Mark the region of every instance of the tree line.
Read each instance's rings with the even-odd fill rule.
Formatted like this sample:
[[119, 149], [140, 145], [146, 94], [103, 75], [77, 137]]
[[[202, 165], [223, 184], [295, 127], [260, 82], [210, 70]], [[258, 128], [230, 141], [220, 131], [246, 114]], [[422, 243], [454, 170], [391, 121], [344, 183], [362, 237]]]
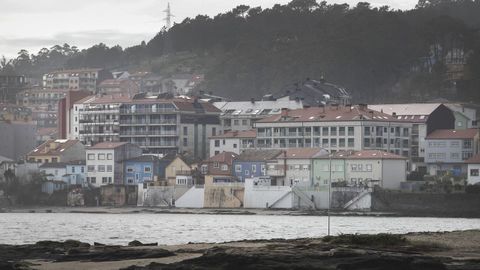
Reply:
[[[371, 102], [425, 100], [443, 97], [472, 101], [480, 101], [480, 41], [479, 33], [480, 21], [480, 0], [420, 0], [414, 9], [405, 11], [392, 9], [388, 6], [373, 7], [365, 1], [353, 6], [308, 0], [293, 0], [285, 5], [278, 4], [266, 9], [241, 5], [227, 12], [211, 17], [199, 15], [194, 18], [188, 18], [167, 30], [162, 30], [150, 41], [124, 49], [119, 46], [109, 47], [102, 43], [81, 51], [67, 44], [42, 50], [36, 54], [29, 55], [25, 50], [20, 51], [18, 57], [3, 67], [7, 66], [23, 73], [40, 74], [52, 69], [84, 67], [127, 68], [148, 68], [155, 72], [164, 72], [164, 65], [175, 66], [168, 71], [184, 70], [183, 66], [188, 65], [191, 72], [205, 73], [206, 81], [198, 88], [232, 98], [250, 98], [292, 87], [306, 78], [324, 78], [349, 89], [357, 101]], [[465, 61], [462, 72], [463, 77], [451, 80], [448, 76], [449, 64]]]

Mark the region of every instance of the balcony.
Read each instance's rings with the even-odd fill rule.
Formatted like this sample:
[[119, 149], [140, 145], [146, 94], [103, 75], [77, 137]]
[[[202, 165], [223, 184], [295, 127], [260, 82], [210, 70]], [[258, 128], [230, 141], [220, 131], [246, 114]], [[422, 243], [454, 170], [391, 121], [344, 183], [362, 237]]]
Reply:
[[164, 108], [160, 108], [155, 110], [149, 109], [138, 109], [134, 110], [128, 109], [124, 109], [120, 110], [120, 114], [158, 114], [173, 113], [177, 112], [172, 108], [168, 109]]

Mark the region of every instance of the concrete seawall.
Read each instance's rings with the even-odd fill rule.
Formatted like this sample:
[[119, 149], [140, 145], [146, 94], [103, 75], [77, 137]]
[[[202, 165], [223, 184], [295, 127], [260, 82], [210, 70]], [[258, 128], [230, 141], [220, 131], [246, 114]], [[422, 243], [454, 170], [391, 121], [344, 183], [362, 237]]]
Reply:
[[372, 211], [389, 212], [395, 212], [406, 215], [413, 216], [436, 216], [455, 217], [480, 218], [480, 194], [467, 194], [461, 193], [445, 194], [423, 193], [409, 193], [396, 191], [376, 190], [372, 194]]

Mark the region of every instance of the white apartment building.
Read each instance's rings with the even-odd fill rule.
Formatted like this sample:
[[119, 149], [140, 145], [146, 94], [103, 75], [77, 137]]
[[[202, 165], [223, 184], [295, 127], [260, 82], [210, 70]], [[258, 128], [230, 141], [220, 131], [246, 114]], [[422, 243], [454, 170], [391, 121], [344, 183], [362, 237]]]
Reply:
[[323, 147], [331, 153], [348, 150], [381, 150], [410, 158], [412, 123], [406, 119], [401, 120], [387, 114], [368, 109], [366, 105], [340, 106], [314, 107], [296, 110], [282, 110], [282, 113], [257, 121], [255, 125], [257, 132], [257, 148], [268, 148], [280, 149], [293, 148], [313, 148]]
[[426, 139], [425, 161], [430, 175], [436, 175], [440, 172], [449, 172], [457, 176], [463, 175], [467, 174], [467, 164], [464, 162], [478, 153], [479, 139], [479, 134], [477, 129], [451, 130], [437, 130], [428, 135]]
[[290, 100], [290, 96], [288, 96], [274, 100], [268, 100], [256, 101], [252, 99], [251, 101], [214, 102], [213, 105], [222, 111], [220, 118], [221, 120], [222, 132], [231, 131], [243, 131], [252, 129], [255, 122], [259, 120], [274, 114], [279, 114], [283, 108], [290, 109], [300, 109], [304, 107], [300, 100]]
[[123, 166], [123, 161], [135, 157], [141, 156], [142, 152], [138, 146], [124, 142], [102, 142], [91, 147], [86, 150], [86, 164], [87, 170], [86, 185], [90, 185], [96, 187], [112, 184], [121, 185], [125, 184], [123, 175], [124, 171]]
[[411, 167], [412, 171], [427, 172], [425, 161], [425, 138], [432, 132], [438, 129], [453, 129], [455, 125], [455, 116], [451, 109], [440, 103], [410, 103], [408, 104], [386, 104], [368, 105], [369, 110], [370, 109], [390, 115], [400, 120], [408, 121], [412, 122], [411, 143]]
[[74, 103], [69, 114], [70, 118], [71, 128], [68, 132], [68, 138], [81, 140], [79, 141], [88, 146], [94, 145], [100, 142], [115, 141], [119, 141], [119, 133], [120, 105], [131, 100], [131, 97], [124, 95], [96, 95], [94, 96], [89, 96]]
[[223, 152], [232, 152], [237, 154], [241, 154], [244, 150], [248, 149], [252, 149], [256, 147], [255, 141], [256, 141], [256, 130], [247, 130], [245, 131], [230, 131], [214, 136], [210, 137], [210, 157], [214, 156]]
[[85, 69], [59, 70], [43, 75], [43, 87], [51, 89], [59, 89], [82, 90], [87, 90], [91, 91], [95, 93], [98, 84], [105, 79], [109, 79], [113, 78], [112, 74], [104, 69], [94, 68], [89, 68]]

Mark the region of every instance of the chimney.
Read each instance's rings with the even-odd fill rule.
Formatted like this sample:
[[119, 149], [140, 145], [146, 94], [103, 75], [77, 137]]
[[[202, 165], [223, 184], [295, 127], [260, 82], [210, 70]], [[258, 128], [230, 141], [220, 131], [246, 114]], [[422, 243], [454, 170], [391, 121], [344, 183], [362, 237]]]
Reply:
[[393, 112], [392, 115], [394, 117], [398, 116], [397, 115], [396, 112]]
[[368, 105], [366, 104], [360, 104], [358, 105], [359, 109], [359, 110], [364, 111], [367, 109]]
[[282, 108], [281, 111], [281, 118], [284, 119], [288, 117], [288, 109], [286, 108]]
[[250, 103], [255, 104], [255, 100], [252, 96], [251, 101], [252, 102]]

